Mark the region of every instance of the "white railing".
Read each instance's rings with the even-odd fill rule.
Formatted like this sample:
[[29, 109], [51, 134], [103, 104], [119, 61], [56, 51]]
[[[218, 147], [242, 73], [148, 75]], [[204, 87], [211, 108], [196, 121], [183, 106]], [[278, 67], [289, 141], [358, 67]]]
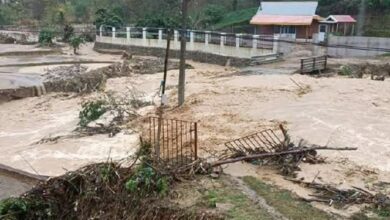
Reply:
[[[250, 58], [256, 56], [269, 55], [277, 52], [277, 39], [271, 35], [259, 35], [237, 34], [233, 34], [217, 32], [204, 31], [186, 30], [184, 35], [188, 41], [187, 50], [192, 51], [198, 51], [226, 56], [245, 58]], [[129, 27], [118, 29], [114, 28], [106, 29], [101, 26], [96, 41], [98, 42], [125, 45], [159, 48], [165, 48], [167, 43], [168, 31], [167, 29], [157, 28], [149, 28]], [[178, 30], [174, 30], [171, 45], [171, 49], [176, 50], [180, 50], [180, 35]]]

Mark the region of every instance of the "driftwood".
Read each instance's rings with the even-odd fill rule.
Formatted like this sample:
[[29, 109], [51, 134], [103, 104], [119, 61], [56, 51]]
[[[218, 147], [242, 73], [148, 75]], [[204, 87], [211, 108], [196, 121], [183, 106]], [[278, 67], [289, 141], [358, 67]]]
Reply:
[[334, 148], [323, 146], [316, 146], [316, 147], [300, 149], [289, 150], [280, 152], [270, 153], [257, 154], [245, 156], [234, 158], [218, 161], [211, 163], [211, 166], [214, 167], [237, 162], [242, 161], [252, 160], [261, 159], [279, 156], [292, 155], [305, 153], [314, 151], [319, 150], [329, 150], [346, 151], [357, 150], [357, 148]]
[[357, 187], [353, 187], [350, 189], [339, 189], [331, 185], [327, 184], [323, 184], [312, 182], [304, 182], [300, 180], [290, 178], [286, 178], [287, 180], [303, 185], [308, 188], [311, 188], [315, 190], [315, 195], [309, 195], [315, 198], [305, 199], [305, 201], [312, 202], [319, 202], [326, 203], [330, 205], [344, 206], [348, 205], [361, 204], [371, 204], [375, 205], [375, 208], [383, 210], [390, 210], [390, 198], [383, 194], [379, 193], [375, 194], [368, 191], [364, 189]]
[[357, 150], [357, 148], [334, 148], [326, 146], [312, 145], [307, 144], [304, 140], [300, 140], [298, 144], [292, 143], [290, 137], [286, 129], [281, 125], [279, 125], [279, 130], [268, 129], [245, 136], [225, 143], [226, 150], [218, 156], [218, 160], [210, 164], [211, 167], [217, 167], [223, 165], [241, 161], [254, 162], [260, 165], [268, 165], [275, 166], [280, 169], [281, 174], [287, 176], [296, 176], [296, 171], [300, 170], [299, 165], [302, 162], [314, 164], [323, 163], [325, 159], [317, 156], [317, 150], [340, 150], [344, 151], [348, 150]]

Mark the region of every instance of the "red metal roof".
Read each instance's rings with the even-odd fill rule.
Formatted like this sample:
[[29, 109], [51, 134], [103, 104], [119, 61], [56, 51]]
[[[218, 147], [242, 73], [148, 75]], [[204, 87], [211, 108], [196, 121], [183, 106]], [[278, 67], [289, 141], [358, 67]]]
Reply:
[[328, 17], [333, 18], [334, 21], [338, 23], [356, 23], [356, 20], [352, 17], [349, 15], [331, 15]]
[[318, 16], [294, 16], [274, 15], [264, 15], [258, 14], [254, 16], [250, 22], [250, 24], [257, 25], [289, 25], [296, 26], [303, 25], [301, 26], [307, 25], [311, 25], [313, 20], [314, 19], [318, 19]]

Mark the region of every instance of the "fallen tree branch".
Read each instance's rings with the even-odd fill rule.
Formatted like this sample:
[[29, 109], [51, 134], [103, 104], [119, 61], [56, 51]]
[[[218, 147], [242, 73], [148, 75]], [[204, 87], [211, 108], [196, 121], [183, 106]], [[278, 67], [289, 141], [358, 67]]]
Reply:
[[357, 148], [334, 148], [323, 146], [313, 146], [315, 147], [308, 148], [291, 150], [280, 152], [267, 153], [257, 154], [239, 157], [220, 161], [218, 161], [211, 163], [211, 167], [215, 167], [227, 164], [239, 162], [239, 161], [252, 160], [265, 158], [277, 156], [291, 155], [300, 154], [312, 151], [321, 150], [331, 150], [344, 151], [348, 151], [357, 150]]

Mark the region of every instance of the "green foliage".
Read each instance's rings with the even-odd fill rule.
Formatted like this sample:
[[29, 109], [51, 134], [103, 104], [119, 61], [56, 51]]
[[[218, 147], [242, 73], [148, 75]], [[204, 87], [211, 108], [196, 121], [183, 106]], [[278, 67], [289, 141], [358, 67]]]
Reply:
[[67, 25], [66, 24], [64, 28], [63, 41], [65, 42], [69, 42], [71, 38], [74, 34], [74, 30], [73, 26], [72, 26], [68, 24]]
[[100, 100], [98, 101], [92, 101], [86, 102], [82, 104], [82, 109], [79, 114], [79, 120], [80, 118], [79, 124], [81, 127], [85, 127], [86, 126], [91, 122], [96, 120], [100, 118], [107, 110], [104, 105], [105, 105], [105, 102]]
[[225, 9], [223, 6], [211, 4], [212, 5], [208, 5], [204, 10], [204, 16], [205, 14], [204, 22], [207, 24], [214, 24], [222, 19], [225, 13]]
[[114, 27], [118, 28], [122, 26], [123, 24], [123, 19], [111, 11], [104, 9], [100, 9], [96, 11], [95, 16], [95, 20], [94, 25], [95, 23], [96, 28], [100, 29], [100, 26]]
[[152, 167], [150, 165], [153, 161], [152, 154], [151, 156], [152, 151], [152, 147], [150, 143], [141, 141], [141, 146], [135, 156], [141, 162], [133, 175], [126, 181], [125, 186], [126, 190], [131, 193], [135, 193], [140, 196], [149, 196], [157, 194], [163, 196], [167, 195], [169, 190], [170, 180], [167, 176], [163, 175], [158, 172]]
[[215, 208], [217, 207], [217, 203], [218, 199], [217, 198], [217, 192], [213, 190], [212, 190], [208, 191], [208, 192], [206, 196], [207, 202], [207, 206], [210, 208]]
[[[0, 219], [2, 219], [2, 216], [8, 216], [8, 219], [23, 219], [26, 217], [28, 209], [28, 204], [25, 200], [17, 198], [10, 198], [0, 202]], [[4, 218], [7, 219], [7, 217]]]
[[25, 9], [21, 4], [13, 3], [7, 3], [9, 4], [4, 4], [0, 6], [0, 25], [10, 25], [15, 23], [24, 18], [26, 18]]
[[43, 46], [51, 46], [53, 44], [53, 40], [55, 35], [54, 34], [54, 30], [51, 28], [45, 28], [41, 30], [39, 34], [39, 43]]
[[352, 74], [352, 70], [350, 66], [341, 66], [339, 73], [340, 75], [347, 76], [351, 76]]
[[14, 220], [35, 219], [53, 219], [52, 213], [52, 209], [51, 205], [39, 200], [33, 200], [22, 198], [10, 198], [0, 201], [0, 219]]
[[69, 42], [72, 47], [73, 47], [74, 53], [75, 54], [77, 54], [77, 50], [79, 49], [81, 45], [85, 43], [85, 41], [83, 37], [77, 36], [73, 36], [72, 38], [71, 36], [70, 42]]
[[163, 14], [159, 13], [153, 16], [146, 16], [143, 18], [138, 20], [136, 24], [136, 26], [143, 27], [155, 27], [168, 28], [172, 28], [179, 27], [180, 25], [180, 18], [177, 16], [166, 16]]
[[115, 167], [114, 169], [113, 164], [107, 163], [108, 164], [103, 164], [100, 168], [100, 176], [103, 181], [103, 182], [108, 183], [113, 179], [114, 179], [115, 175]]
[[378, 216], [386, 218], [390, 218], [390, 207], [385, 208], [375, 209], [373, 210]]
[[249, 24], [249, 22], [258, 9], [257, 7], [253, 7], [253, 8], [244, 9], [228, 13], [225, 14], [218, 22], [213, 25], [214, 29], [220, 29], [228, 27], [230, 27], [242, 24]]
[[167, 178], [157, 173], [153, 168], [149, 166], [144, 164], [139, 167], [134, 175], [125, 183], [125, 187], [129, 192], [133, 193], [137, 193], [142, 196], [146, 196], [153, 195], [157, 193], [162, 196], [164, 196], [168, 193], [169, 187], [169, 182]]
[[[295, 195], [289, 191], [277, 188], [273, 186], [267, 184], [254, 177], [243, 177], [243, 181], [253, 190], [260, 196], [266, 200], [267, 204], [273, 207], [282, 214], [289, 219], [294, 220], [310, 220], [314, 219], [319, 220], [323, 219], [325, 220], [330, 219], [334, 219], [324, 211], [315, 208], [308, 203], [301, 200]], [[306, 213], [303, 216], [302, 213]]]

